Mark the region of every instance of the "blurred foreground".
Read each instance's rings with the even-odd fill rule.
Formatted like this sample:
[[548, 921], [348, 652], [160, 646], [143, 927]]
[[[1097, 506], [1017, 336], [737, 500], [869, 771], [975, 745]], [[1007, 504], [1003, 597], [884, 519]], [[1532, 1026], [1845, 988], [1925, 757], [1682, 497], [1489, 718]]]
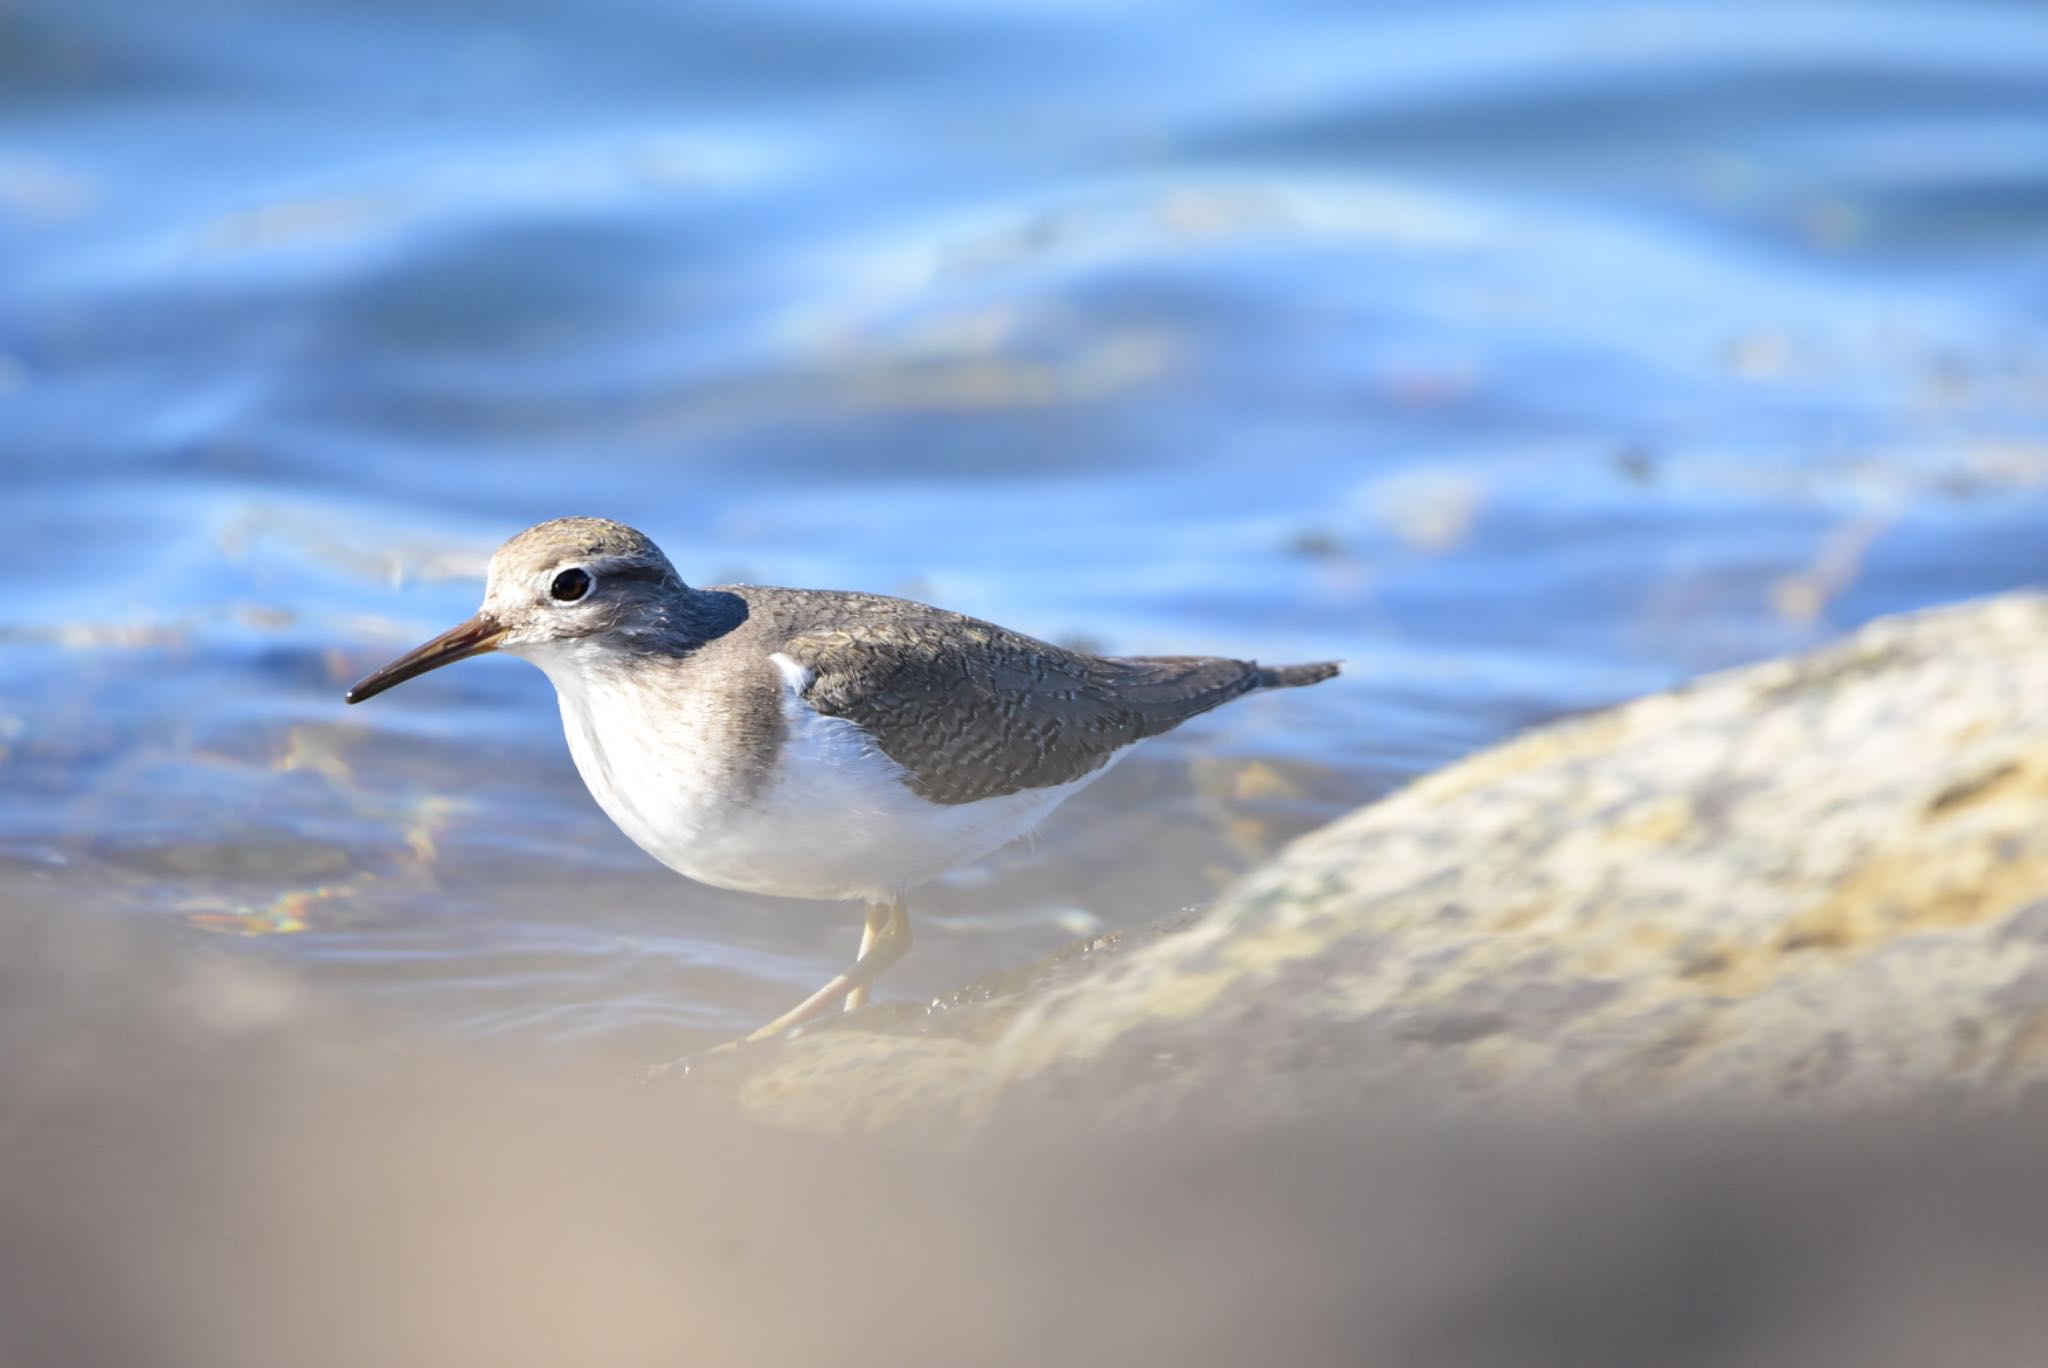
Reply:
[[1210, 1124], [1018, 1145], [997, 1134], [946, 1152], [771, 1133], [589, 1079], [538, 1086], [307, 1004], [290, 981], [217, 960], [187, 958], [51, 909], [25, 909], [0, 923], [0, 1030], [8, 1089], [0, 1116], [0, 1363], [27, 1365], [402, 1365], [1043, 1363], [1517, 1365], [1796, 1363], [1806, 1365], [2037, 1364], [2048, 1318], [2037, 1292], [2048, 1245], [2048, 1186], [2040, 1182], [2038, 1114], [1961, 1125], [1923, 1114], [1771, 1126], [1730, 1122], [1534, 1128], [1501, 1117], [1447, 1131], [1369, 1112], [1285, 1125]]

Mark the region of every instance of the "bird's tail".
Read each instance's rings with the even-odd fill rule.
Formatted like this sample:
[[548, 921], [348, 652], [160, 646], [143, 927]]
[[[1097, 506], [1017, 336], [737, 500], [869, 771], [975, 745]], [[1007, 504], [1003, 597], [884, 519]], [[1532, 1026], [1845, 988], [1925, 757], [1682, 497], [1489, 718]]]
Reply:
[[1259, 668], [1255, 688], [1298, 687], [1315, 684], [1340, 674], [1340, 662], [1327, 661], [1313, 663]]

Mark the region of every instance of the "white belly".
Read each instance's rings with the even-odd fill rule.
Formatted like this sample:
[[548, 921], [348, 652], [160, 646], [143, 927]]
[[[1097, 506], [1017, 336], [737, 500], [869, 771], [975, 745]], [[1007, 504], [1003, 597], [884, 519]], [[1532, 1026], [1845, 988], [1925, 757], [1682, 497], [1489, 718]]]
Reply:
[[595, 799], [622, 831], [651, 856], [688, 877], [724, 888], [812, 899], [876, 899], [901, 893], [948, 870], [973, 862], [1033, 828], [1055, 805], [1102, 773], [1101, 769], [1073, 783], [950, 806], [923, 800], [903, 781], [904, 771], [852, 722], [820, 715], [796, 694], [803, 681], [790, 670], [782, 705], [786, 731], [771, 772], [748, 796], [735, 793], [715, 755], [728, 740], [727, 719], [710, 700], [646, 693], [615, 681], [593, 682], [574, 669], [559, 671], [540, 661], [556, 684], [571, 756]]

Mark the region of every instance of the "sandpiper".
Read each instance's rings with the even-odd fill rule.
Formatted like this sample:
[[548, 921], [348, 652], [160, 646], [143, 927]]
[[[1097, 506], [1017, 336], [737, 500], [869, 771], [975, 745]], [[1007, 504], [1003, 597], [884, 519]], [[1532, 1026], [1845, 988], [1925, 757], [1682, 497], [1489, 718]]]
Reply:
[[902, 957], [912, 939], [904, 899], [908, 890], [1018, 838], [1137, 742], [1249, 692], [1317, 683], [1338, 673], [1335, 662], [1273, 667], [1224, 657], [1096, 657], [913, 601], [864, 593], [741, 585], [691, 588], [647, 536], [614, 521], [580, 517], [546, 521], [508, 540], [491, 558], [483, 604], [477, 615], [358, 681], [345, 696], [353, 704], [454, 660], [500, 649], [534, 662], [554, 684], [573, 761], [599, 806], [642, 850], [683, 875], [718, 887], [810, 899], [865, 902], [867, 919], [856, 961], [798, 1005], [745, 1038], [761, 1040], [833, 1009], [861, 1006], [875, 977]]

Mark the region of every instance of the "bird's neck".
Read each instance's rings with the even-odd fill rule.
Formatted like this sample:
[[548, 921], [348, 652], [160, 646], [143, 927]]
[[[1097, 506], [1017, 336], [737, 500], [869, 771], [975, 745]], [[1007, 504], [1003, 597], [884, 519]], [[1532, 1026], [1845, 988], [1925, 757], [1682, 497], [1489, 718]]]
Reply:
[[[663, 603], [661, 612], [638, 625], [644, 638], [635, 644], [665, 650], [670, 654], [686, 653], [728, 633], [745, 621], [749, 614], [748, 603], [739, 594], [724, 590], [699, 589], [683, 586]], [[630, 629], [624, 635], [631, 640], [634, 631]]]

